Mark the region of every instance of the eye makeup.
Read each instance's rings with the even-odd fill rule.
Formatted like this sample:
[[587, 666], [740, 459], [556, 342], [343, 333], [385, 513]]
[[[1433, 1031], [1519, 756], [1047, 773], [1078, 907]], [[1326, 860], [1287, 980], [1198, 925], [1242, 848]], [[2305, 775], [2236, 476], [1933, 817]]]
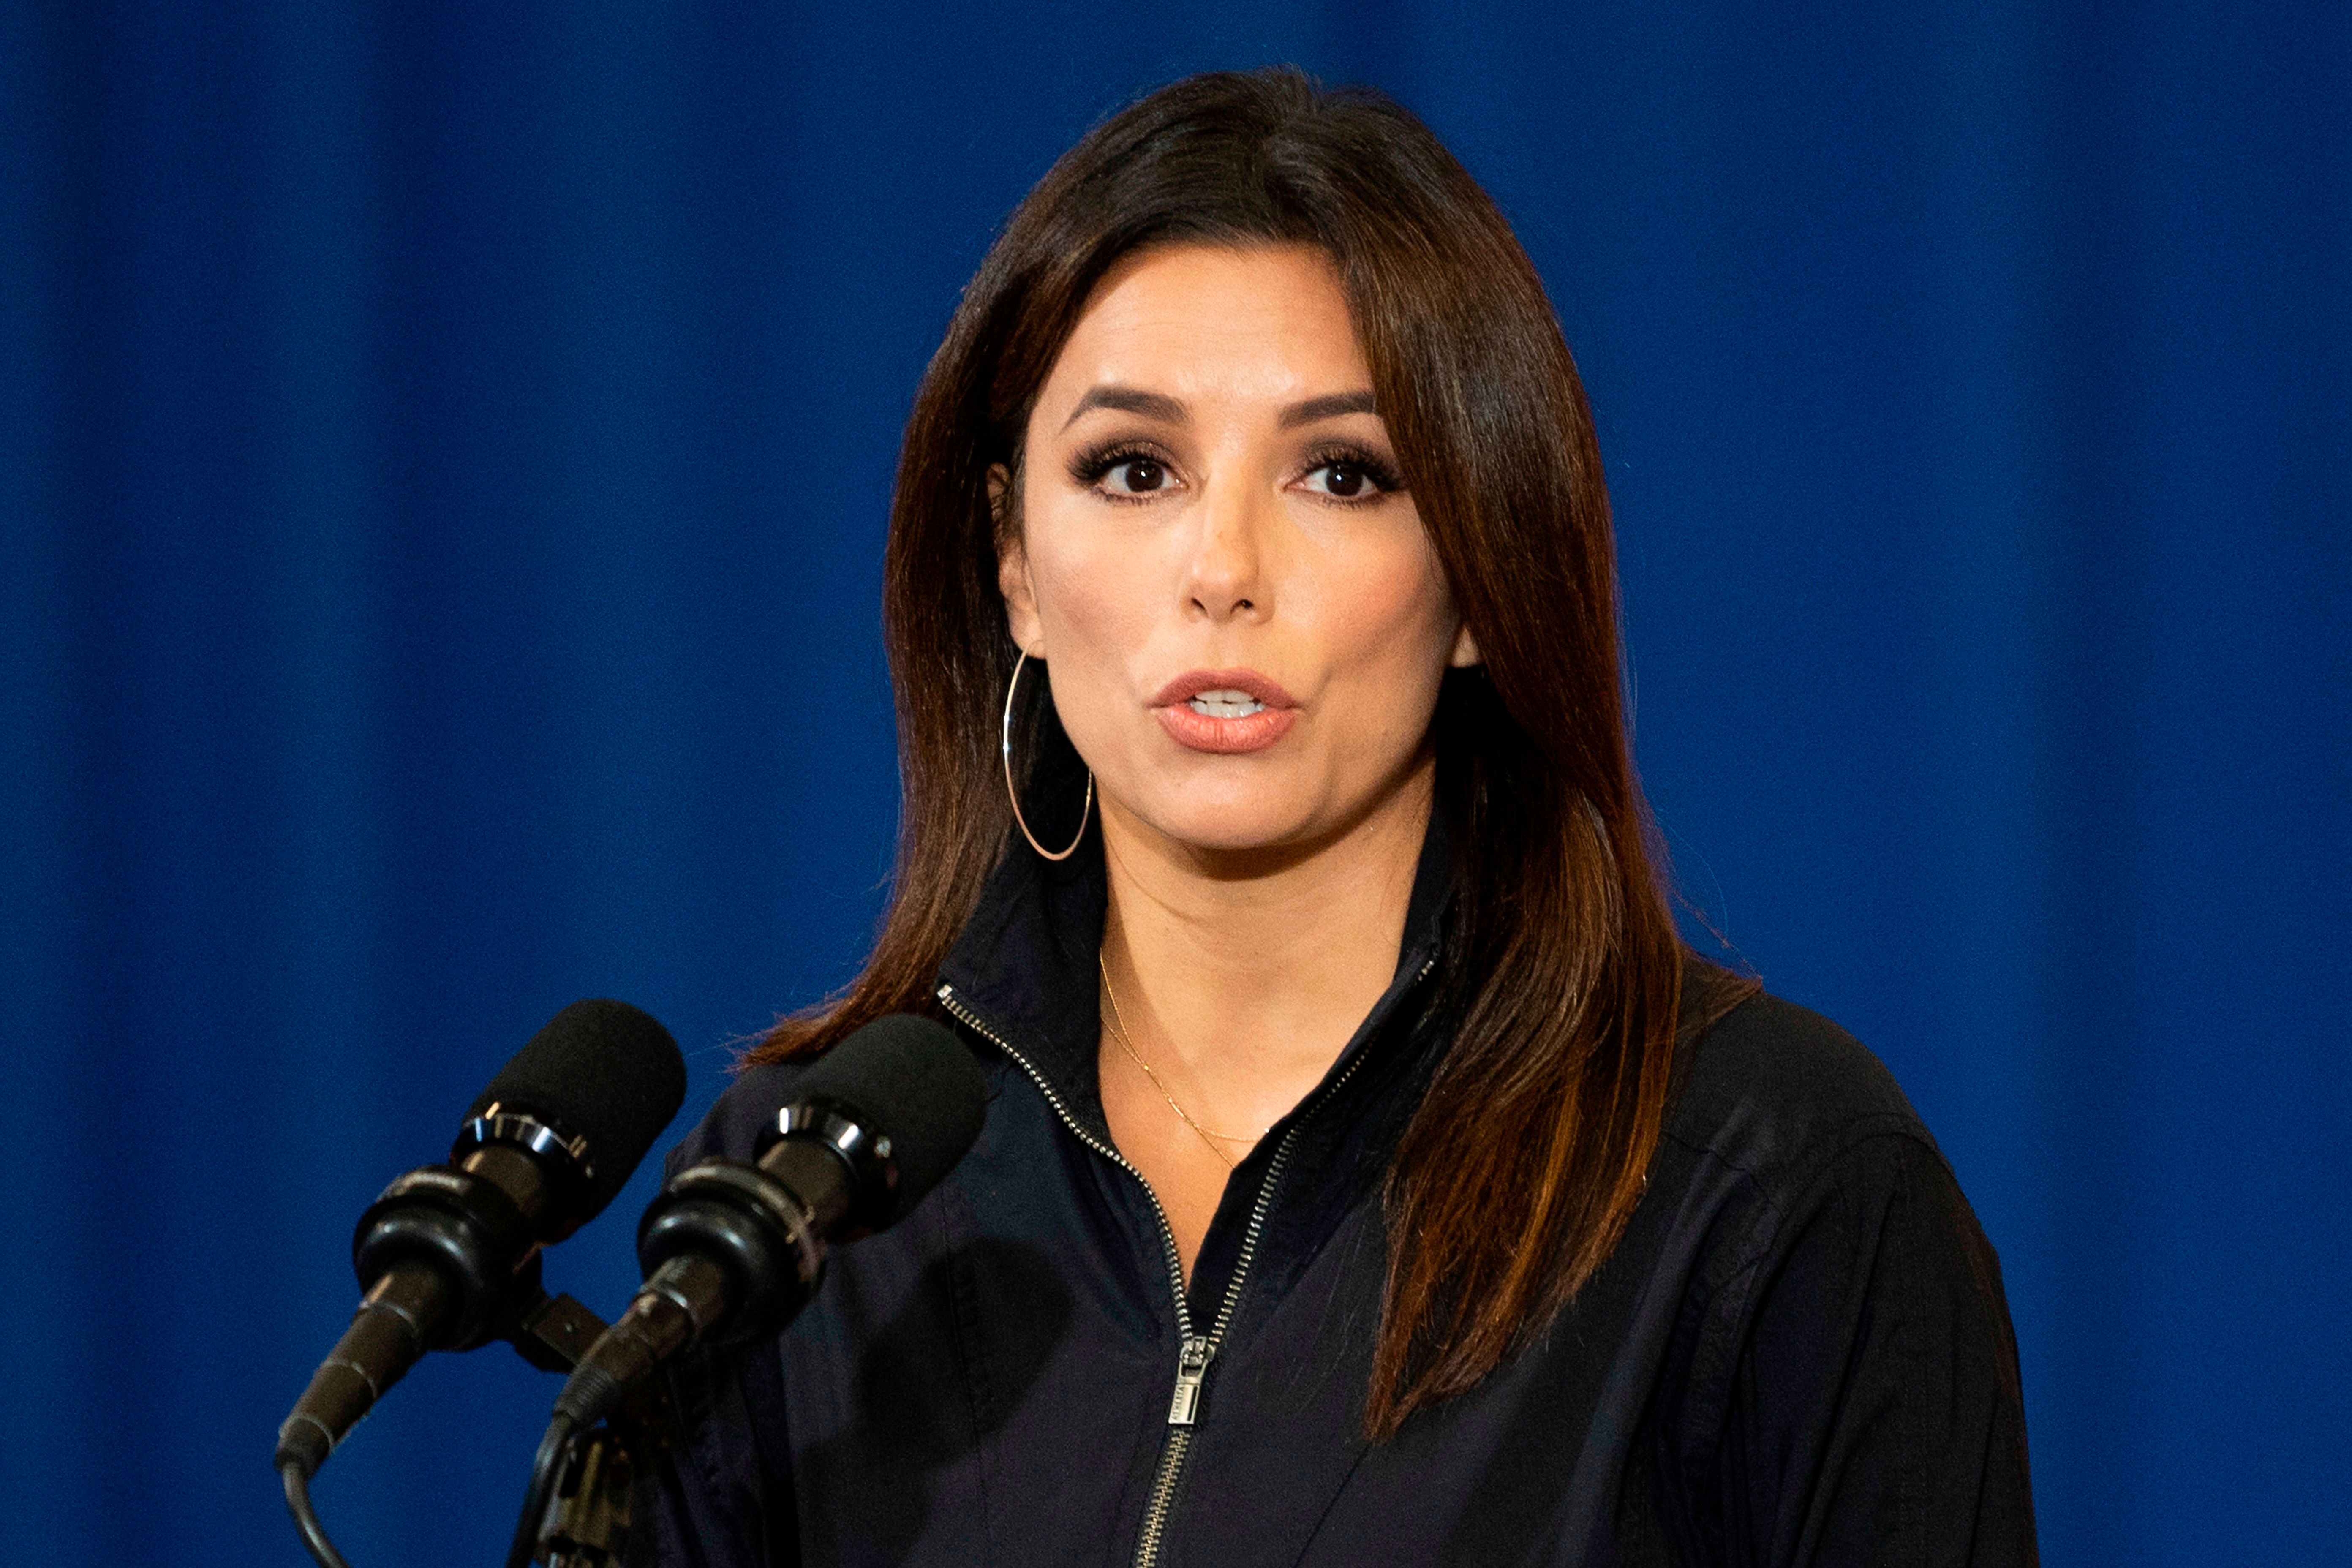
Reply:
[[1377, 496], [1400, 492], [1405, 488], [1402, 477], [1392, 465], [1361, 444], [1345, 442], [1319, 443], [1309, 454], [1300, 473], [1301, 479], [1323, 469], [1351, 471], [1370, 488], [1370, 493], [1328, 490], [1320, 492], [1332, 500], [1345, 502], [1369, 500]]
[[[1165, 492], [1174, 467], [1171, 458], [1156, 443], [1121, 437], [1085, 447], [1070, 458], [1067, 469], [1073, 482], [1114, 500], [1139, 500]], [[1291, 483], [1296, 484], [1324, 469], [1335, 470], [1328, 488], [1312, 491], [1328, 502], [1359, 505], [1404, 489], [1403, 479], [1392, 464], [1363, 444], [1345, 441], [1327, 441], [1311, 447]], [[1132, 469], [1126, 489], [1108, 488], [1103, 482], [1123, 468]]]
[[[1165, 486], [1160, 481], [1170, 474], [1172, 466], [1165, 455], [1152, 445], [1129, 439], [1117, 439], [1083, 449], [1070, 460], [1069, 472], [1074, 482], [1108, 499], [1123, 501], [1139, 500], [1160, 492]], [[1131, 469], [1128, 489], [1108, 489], [1103, 482], [1122, 468]]]

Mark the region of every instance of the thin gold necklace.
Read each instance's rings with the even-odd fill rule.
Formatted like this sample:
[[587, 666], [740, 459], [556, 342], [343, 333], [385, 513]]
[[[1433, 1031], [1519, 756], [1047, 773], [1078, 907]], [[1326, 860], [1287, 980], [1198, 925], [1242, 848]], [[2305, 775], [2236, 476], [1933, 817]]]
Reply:
[[1265, 1131], [1253, 1134], [1238, 1134], [1211, 1131], [1184, 1110], [1154, 1070], [1137, 1052], [1125, 1028], [1106, 961], [1098, 952], [1098, 965], [1109, 1010], [1108, 1019], [1113, 1037], [1131, 1061], [1144, 1073], [1180, 1120], [1200, 1136], [1211, 1152], [1231, 1171], [1237, 1163], [1220, 1145], [1220, 1142], [1255, 1145], [1265, 1137]]

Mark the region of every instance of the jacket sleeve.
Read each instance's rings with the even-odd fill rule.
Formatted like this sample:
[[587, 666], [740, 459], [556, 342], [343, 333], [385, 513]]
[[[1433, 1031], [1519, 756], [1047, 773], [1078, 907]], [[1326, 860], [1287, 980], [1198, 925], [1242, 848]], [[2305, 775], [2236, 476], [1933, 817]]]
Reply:
[[1727, 1369], [1716, 1468], [1717, 1560], [1758, 1568], [1841, 1568], [1891, 1564], [2007, 1568], [2037, 1563], [2016, 1350], [1995, 1256], [1940, 1155], [1915, 1136], [1893, 1133], [1864, 1138], [1827, 1163], [1784, 1206], [1723, 1327], [1717, 1364]]

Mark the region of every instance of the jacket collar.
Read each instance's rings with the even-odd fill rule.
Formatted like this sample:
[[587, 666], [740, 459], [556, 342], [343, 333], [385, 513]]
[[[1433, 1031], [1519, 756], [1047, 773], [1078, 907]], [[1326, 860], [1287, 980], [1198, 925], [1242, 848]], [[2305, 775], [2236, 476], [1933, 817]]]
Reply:
[[[1097, 1073], [1099, 1038], [1097, 960], [1107, 910], [1107, 875], [1098, 824], [1087, 829], [1076, 853], [1062, 862], [1046, 861], [1013, 833], [973, 915], [940, 970], [938, 992], [943, 1003], [999, 1046], [1017, 1054], [1064, 1101], [1077, 1123], [1108, 1141]], [[1431, 970], [1441, 952], [1444, 917], [1452, 885], [1452, 858], [1440, 814], [1433, 812], [1418, 863], [1392, 983], [1330, 1068], [1326, 1086], [1347, 1073], [1405, 997]]]

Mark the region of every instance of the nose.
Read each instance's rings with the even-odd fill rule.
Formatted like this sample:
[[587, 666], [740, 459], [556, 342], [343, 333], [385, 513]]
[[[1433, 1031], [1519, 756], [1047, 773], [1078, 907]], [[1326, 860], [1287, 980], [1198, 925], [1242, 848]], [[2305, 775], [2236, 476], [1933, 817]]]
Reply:
[[1192, 514], [1195, 524], [1183, 585], [1188, 609], [1215, 624], [1238, 619], [1264, 620], [1272, 608], [1265, 559], [1271, 500], [1254, 496], [1244, 484], [1212, 482]]

